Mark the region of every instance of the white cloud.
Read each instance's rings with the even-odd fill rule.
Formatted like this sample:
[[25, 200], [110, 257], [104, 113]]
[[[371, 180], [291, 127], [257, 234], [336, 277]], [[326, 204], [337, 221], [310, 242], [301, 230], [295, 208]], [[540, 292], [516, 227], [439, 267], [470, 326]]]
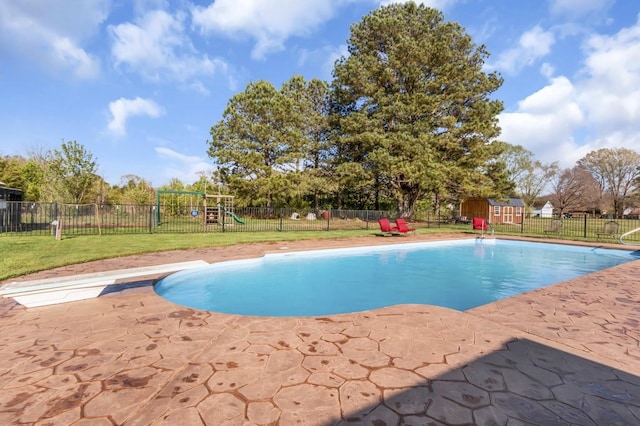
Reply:
[[204, 34], [213, 33], [222, 34], [231, 38], [249, 38], [254, 40], [255, 44], [251, 55], [253, 59], [263, 59], [267, 54], [283, 50], [285, 41], [289, 38], [295, 36], [304, 36], [310, 34], [321, 24], [334, 16], [336, 8], [349, 0], [325, 0], [321, 1], [277, 0], [266, 1], [258, 0], [217, 0], [205, 8], [197, 6], [192, 9], [193, 22]]
[[142, 15], [146, 12], [150, 10], [161, 9], [166, 10], [169, 5], [170, 0], [133, 0], [133, 7], [135, 15]]
[[[340, 7], [349, 3], [364, 2], [376, 3], [381, 6], [393, 3], [404, 3], [409, 0], [325, 0], [312, 2], [296, 0], [272, 0], [267, 2], [260, 0], [217, 0], [206, 7], [194, 6], [191, 11], [193, 24], [204, 34], [220, 34], [232, 39], [249, 39], [255, 43], [251, 53], [252, 59], [261, 60], [271, 53], [284, 50], [286, 41], [293, 37], [304, 37], [315, 32], [318, 27], [335, 16]], [[443, 10], [451, 6], [460, 0], [424, 0], [416, 2], [427, 6]]]
[[545, 62], [541, 65], [540, 69], [540, 73], [544, 76], [549, 79], [553, 76], [555, 72], [555, 68], [550, 64]]
[[593, 35], [585, 45], [586, 55], [585, 66], [581, 74], [584, 78], [581, 84], [582, 92], [580, 98], [588, 112], [589, 120], [601, 131], [609, 131], [626, 129], [630, 132], [640, 133], [640, 18], [633, 27], [624, 29], [612, 36]]
[[584, 124], [585, 119], [582, 111], [576, 100], [575, 88], [566, 77], [558, 77], [551, 80], [550, 84], [521, 101], [516, 112], [500, 114], [499, 120], [502, 131], [501, 139], [514, 145], [521, 145], [536, 154], [536, 158], [547, 163], [559, 161], [568, 165], [580, 158], [575, 156], [577, 152], [577, 146], [573, 136], [575, 129]]
[[602, 15], [614, 2], [614, 0], [552, 0], [550, 3], [550, 10], [553, 15], [566, 17], [570, 19], [578, 19], [590, 15]]
[[117, 136], [124, 136], [126, 133], [126, 123], [129, 118], [133, 116], [148, 116], [154, 118], [158, 117], [163, 114], [162, 108], [152, 101], [137, 97], [134, 99], [121, 98], [109, 104], [109, 110], [112, 116], [112, 120], [108, 123], [108, 129]]
[[503, 71], [509, 74], [515, 74], [526, 66], [533, 64], [536, 60], [545, 56], [551, 52], [551, 48], [555, 42], [555, 37], [550, 31], [544, 31], [540, 26], [536, 26], [530, 30], [523, 33], [518, 42], [518, 45], [501, 53], [495, 63], [488, 63], [486, 67]]
[[3, 23], [10, 24], [15, 20], [26, 22], [42, 27], [56, 34], [63, 34], [67, 37], [74, 40], [85, 40], [93, 36], [98, 32], [100, 24], [107, 18], [110, 8], [111, 0], [49, 0], [45, 1], [33, 0], [1, 0], [0, 5], [0, 16], [8, 19]]
[[53, 48], [52, 57], [54, 61], [65, 68], [73, 69], [74, 75], [81, 78], [91, 78], [95, 76], [99, 73], [99, 66], [97, 60], [82, 49], [73, 44], [73, 42], [67, 38], [58, 38], [52, 41]]
[[4, 1], [0, 2], [0, 26], [3, 35], [0, 39], [0, 49], [4, 48], [17, 55], [24, 56], [46, 68], [65, 71], [69, 69], [76, 78], [95, 78], [99, 73], [100, 66], [98, 59], [86, 52], [81, 46], [98, 33], [101, 24], [108, 16], [110, 0], [60, 0], [38, 1]]
[[146, 13], [134, 23], [126, 23], [108, 27], [113, 42], [111, 50], [117, 66], [124, 65], [148, 79], [156, 81], [166, 78], [176, 81], [185, 82], [193, 79], [198, 76], [212, 75], [219, 70], [226, 71], [227, 65], [223, 60], [198, 54], [186, 32], [184, 22], [186, 18], [185, 13], [178, 13], [174, 16], [162, 10], [154, 10]]
[[503, 130], [502, 139], [513, 144], [519, 144], [535, 153], [537, 158], [545, 162], [558, 161], [565, 167], [569, 167], [589, 152], [599, 149], [625, 147], [640, 152], [640, 17], [636, 25], [624, 29], [613, 35], [592, 35], [584, 45], [584, 67], [575, 75], [573, 83], [566, 77], [553, 77], [548, 85], [520, 102], [517, 111], [500, 114], [500, 124]]
[[198, 181], [202, 173], [209, 175], [215, 168], [203, 157], [185, 155], [165, 147], [155, 147], [155, 151], [161, 159], [169, 160], [169, 165], [165, 167], [163, 174], [167, 180], [177, 178], [184, 183], [192, 183]]

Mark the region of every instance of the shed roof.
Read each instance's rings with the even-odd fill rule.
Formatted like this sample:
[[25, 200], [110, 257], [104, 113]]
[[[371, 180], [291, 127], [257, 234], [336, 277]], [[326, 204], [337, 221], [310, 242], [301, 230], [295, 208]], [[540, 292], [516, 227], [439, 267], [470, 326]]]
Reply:
[[522, 199], [517, 197], [509, 197], [509, 201], [500, 201], [495, 199], [489, 198], [487, 200], [490, 206], [502, 206], [521, 207], [525, 207], [525, 205]]

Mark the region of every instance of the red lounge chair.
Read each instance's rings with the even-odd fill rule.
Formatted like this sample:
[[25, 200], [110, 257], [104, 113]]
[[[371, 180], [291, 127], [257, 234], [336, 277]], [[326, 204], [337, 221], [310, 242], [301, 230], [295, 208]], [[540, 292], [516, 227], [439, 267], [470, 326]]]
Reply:
[[396, 223], [398, 230], [398, 232], [406, 234], [406, 233], [411, 232], [415, 232], [417, 228], [412, 228], [407, 226], [405, 219], [401, 218], [397, 218], [399, 219], [396, 219]]
[[400, 231], [399, 230], [397, 226], [392, 227], [390, 222], [388, 218], [382, 218], [378, 220], [380, 227], [381, 232], [384, 234], [396, 234]]
[[484, 218], [474, 217], [473, 220], [473, 229], [476, 230], [485, 230], [485, 231], [489, 229], [488, 227], [487, 220]]

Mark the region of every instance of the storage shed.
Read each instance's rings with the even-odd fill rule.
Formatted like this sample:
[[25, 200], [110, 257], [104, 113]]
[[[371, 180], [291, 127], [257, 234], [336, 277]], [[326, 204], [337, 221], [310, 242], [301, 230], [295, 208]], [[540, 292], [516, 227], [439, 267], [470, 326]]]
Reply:
[[509, 224], [521, 224], [523, 216], [525, 205], [522, 199], [515, 197], [510, 197], [506, 200], [500, 200], [489, 198], [474, 198], [466, 200], [461, 204], [460, 211], [460, 216], [465, 216], [470, 218], [475, 217], [481, 217], [486, 219], [491, 223], [495, 224], [500, 223]]

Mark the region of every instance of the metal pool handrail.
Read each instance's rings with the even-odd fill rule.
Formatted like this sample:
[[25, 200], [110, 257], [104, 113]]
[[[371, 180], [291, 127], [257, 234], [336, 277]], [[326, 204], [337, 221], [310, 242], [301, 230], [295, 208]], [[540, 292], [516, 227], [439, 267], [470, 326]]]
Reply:
[[640, 227], [624, 233], [619, 237], [619, 242], [622, 244], [630, 244], [632, 243], [627, 243], [623, 241], [623, 238], [636, 232], [640, 231]]

